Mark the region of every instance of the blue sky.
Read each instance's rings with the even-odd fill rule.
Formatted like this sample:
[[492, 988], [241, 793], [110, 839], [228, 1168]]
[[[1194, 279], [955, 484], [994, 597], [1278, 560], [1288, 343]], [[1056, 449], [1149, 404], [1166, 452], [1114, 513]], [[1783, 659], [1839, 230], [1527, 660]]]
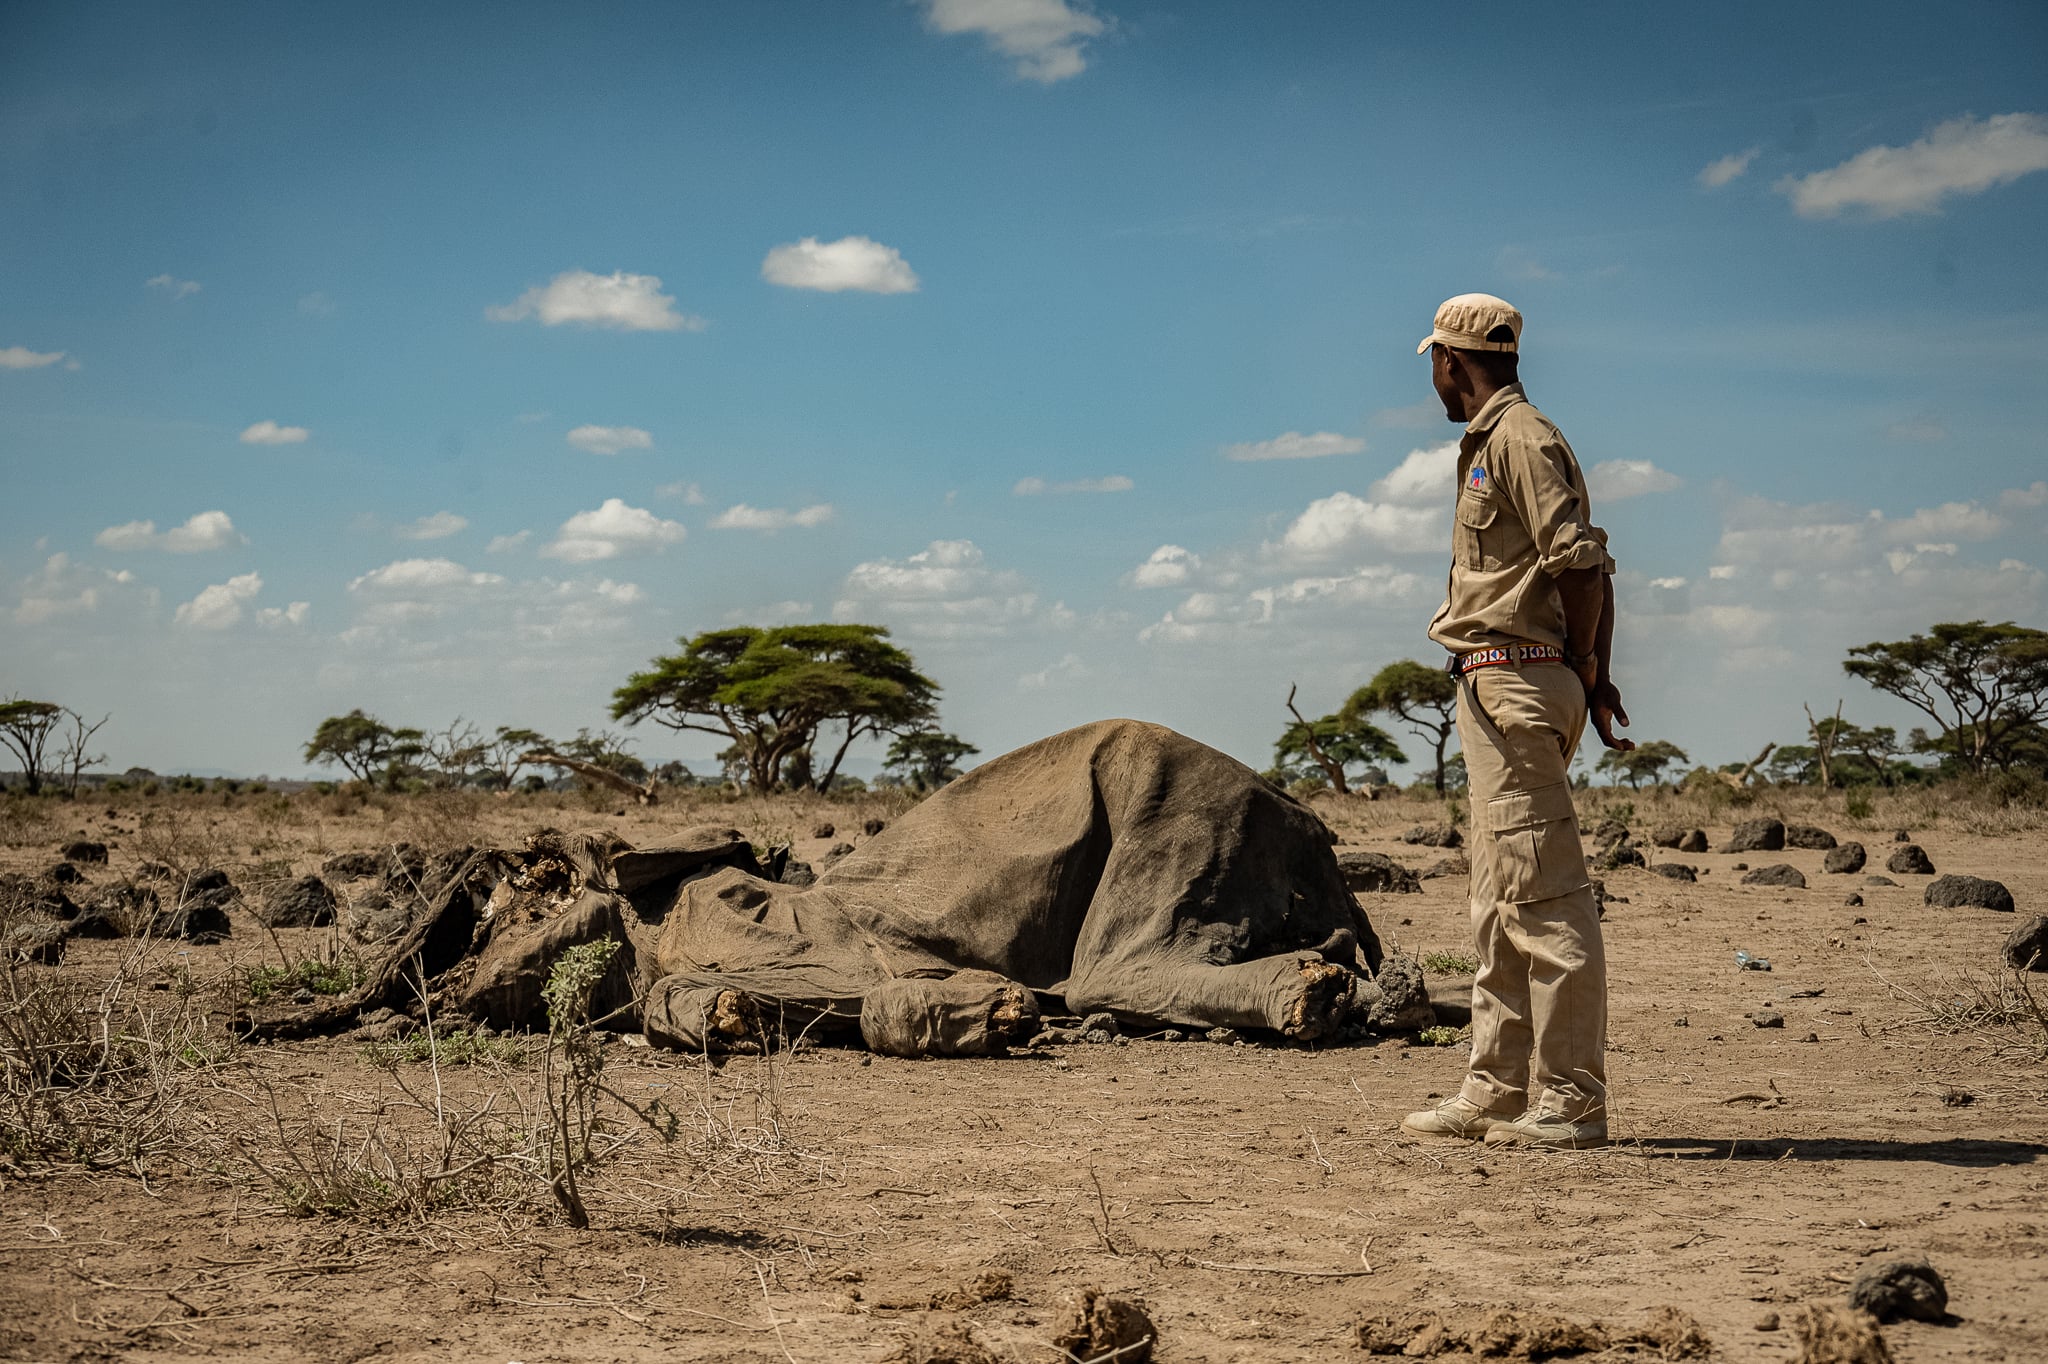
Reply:
[[[2048, 260], [2048, 13], [2035, 5], [1658, 6], [1470, 7], [845, 0], [837, 3], [540, 7], [12, 5], [0, 18], [0, 689], [107, 712], [114, 764], [286, 773], [320, 717], [359, 705], [393, 722], [599, 726], [610, 688], [679, 636], [734, 621], [853, 619], [888, 624], [946, 688], [945, 723], [991, 753], [1109, 713], [1159, 719], [1264, 766], [1290, 682], [1325, 708], [1390, 659], [1436, 657], [1422, 630], [1441, 591], [1452, 490], [1417, 339], [1443, 296], [1487, 289], [1523, 308], [1529, 392], [1575, 443], [1621, 563], [1619, 669], [1637, 729], [1718, 762], [1798, 734], [1802, 700], [1867, 721], [1911, 721], [1839, 672], [1844, 647], [1971, 615], [2047, 626]], [[705, 759], [709, 740], [643, 733], [647, 756]]]

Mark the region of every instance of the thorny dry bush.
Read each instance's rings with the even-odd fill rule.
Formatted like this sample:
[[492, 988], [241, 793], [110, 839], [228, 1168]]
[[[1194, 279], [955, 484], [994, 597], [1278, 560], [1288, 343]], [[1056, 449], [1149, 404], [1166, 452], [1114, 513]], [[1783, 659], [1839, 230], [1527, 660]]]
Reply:
[[2038, 985], [2028, 972], [2007, 968], [1989, 974], [1966, 970], [1951, 974], [1936, 970], [1926, 986], [1917, 988], [1892, 979], [1871, 964], [1870, 969], [1895, 997], [1908, 1005], [1909, 1011], [1900, 1021], [1902, 1025], [1966, 1040], [1967, 1046], [1984, 1052], [1989, 1060], [2036, 1062], [2048, 1060], [2048, 998], [2036, 993]]

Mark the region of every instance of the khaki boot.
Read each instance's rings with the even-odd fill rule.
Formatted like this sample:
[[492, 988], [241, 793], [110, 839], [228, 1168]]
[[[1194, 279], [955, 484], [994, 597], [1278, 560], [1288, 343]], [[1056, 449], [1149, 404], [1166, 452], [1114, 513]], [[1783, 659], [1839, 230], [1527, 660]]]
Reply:
[[1573, 1150], [1605, 1147], [1609, 1141], [1605, 1115], [1597, 1112], [1577, 1121], [1555, 1113], [1536, 1112], [1513, 1121], [1496, 1122], [1485, 1132], [1484, 1143], [1490, 1146], [1515, 1145], [1540, 1148]]
[[1449, 1137], [1478, 1140], [1486, 1137], [1491, 1127], [1512, 1117], [1510, 1113], [1484, 1109], [1458, 1096], [1443, 1102], [1431, 1109], [1411, 1113], [1400, 1123], [1403, 1130], [1415, 1135]]

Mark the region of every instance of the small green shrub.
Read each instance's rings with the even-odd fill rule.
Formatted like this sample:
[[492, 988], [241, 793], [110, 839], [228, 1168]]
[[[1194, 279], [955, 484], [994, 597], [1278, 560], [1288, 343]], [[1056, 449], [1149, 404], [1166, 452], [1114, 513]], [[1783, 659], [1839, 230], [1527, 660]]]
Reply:
[[1867, 820], [1874, 814], [1874, 806], [1868, 787], [1851, 787], [1847, 792], [1845, 802], [1845, 809], [1848, 816], [1855, 820]]
[[1442, 951], [1433, 951], [1422, 955], [1420, 961], [1425, 973], [1440, 975], [1462, 975], [1476, 973], [1478, 966], [1477, 959], [1471, 955]]
[[321, 962], [308, 959], [301, 961], [289, 969], [282, 966], [263, 966], [251, 969], [248, 974], [248, 996], [252, 1003], [263, 1003], [280, 993], [291, 993], [303, 988], [315, 994], [332, 996], [345, 994], [362, 981], [362, 968], [354, 962]]
[[1446, 1025], [1436, 1025], [1422, 1030], [1418, 1034], [1418, 1039], [1422, 1044], [1434, 1047], [1449, 1047], [1457, 1045], [1464, 1040], [1464, 1030]]
[[483, 1064], [518, 1066], [527, 1060], [525, 1046], [516, 1038], [504, 1036], [484, 1037], [464, 1028], [433, 1038], [424, 1030], [415, 1032], [402, 1039], [368, 1044], [362, 1049], [361, 1060], [379, 1069], [391, 1070], [402, 1064], [425, 1064], [431, 1060], [443, 1065], [465, 1066]]

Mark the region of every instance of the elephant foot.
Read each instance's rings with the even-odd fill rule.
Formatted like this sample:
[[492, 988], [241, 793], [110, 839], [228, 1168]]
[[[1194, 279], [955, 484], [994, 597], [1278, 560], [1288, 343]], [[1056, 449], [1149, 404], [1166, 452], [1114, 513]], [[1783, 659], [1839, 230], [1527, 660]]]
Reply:
[[762, 1028], [758, 1009], [752, 998], [737, 990], [724, 990], [719, 992], [705, 1021], [705, 1036], [710, 1050], [751, 1054], [761, 1051]]
[[1281, 1029], [1284, 1035], [1302, 1041], [1313, 1041], [1335, 1033], [1342, 1023], [1350, 1004], [1352, 973], [1343, 967], [1311, 958], [1300, 963], [1301, 994], [1288, 1007]]

